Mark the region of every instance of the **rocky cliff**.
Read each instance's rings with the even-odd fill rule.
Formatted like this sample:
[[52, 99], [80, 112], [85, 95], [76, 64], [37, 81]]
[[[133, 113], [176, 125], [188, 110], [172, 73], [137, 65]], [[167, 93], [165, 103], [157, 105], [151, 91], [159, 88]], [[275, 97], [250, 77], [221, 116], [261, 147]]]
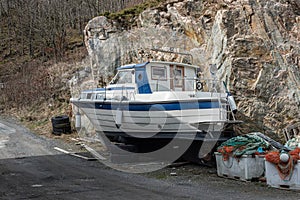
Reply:
[[[238, 104], [239, 112], [238, 117], [246, 122], [237, 128], [238, 132], [245, 133], [252, 131], [261, 131], [269, 135], [283, 137], [283, 130], [288, 126], [300, 121], [300, 2], [296, 0], [271, 0], [267, 1], [257, 0], [181, 0], [173, 1], [169, 0], [157, 7], [145, 11], [138, 16], [126, 21], [122, 17], [112, 20], [102, 16], [92, 19], [87, 25], [85, 30], [86, 44], [91, 60], [92, 76], [96, 85], [99, 80], [105, 80], [113, 74], [116, 67], [122, 64], [150, 59], [169, 60], [188, 62], [198, 65], [205, 71], [210, 64], [216, 64], [218, 68], [218, 76], [225, 81], [234, 95]], [[153, 48], [162, 48], [192, 53], [193, 58], [170, 56], [166, 57], [150, 50]]]

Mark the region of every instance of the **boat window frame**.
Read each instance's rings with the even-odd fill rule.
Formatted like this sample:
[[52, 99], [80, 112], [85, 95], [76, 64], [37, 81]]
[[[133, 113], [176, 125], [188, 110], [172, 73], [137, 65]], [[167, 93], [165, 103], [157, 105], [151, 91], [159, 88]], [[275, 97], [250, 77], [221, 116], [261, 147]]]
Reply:
[[103, 93], [96, 93], [95, 95], [95, 99], [98, 100], [103, 100], [105, 98], [105, 94]]
[[[183, 87], [184, 83], [183, 85], [184, 79], [184, 68], [180, 66], [176, 66], [173, 70], [174, 70], [174, 77], [175, 87]], [[177, 74], [177, 72], [179, 72], [180, 70], [180, 74]]]
[[[135, 80], [134, 79], [135, 70], [133, 69], [125, 69], [123, 70], [119, 70], [110, 82], [111, 85], [124, 84], [130, 84], [134, 83]], [[119, 73], [120, 74], [125, 72], [129, 74], [130, 73], [131, 82], [121, 82], [121, 83], [119, 82], [120, 78]], [[117, 78], [118, 76], [119, 78]]]
[[86, 94], [86, 99], [91, 100], [93, 95], [93, 93], [89, 93], [91, 92], [87, 93]]
[[[168, 74], [167, 73], [167, 67], [165, 66], [151, 66], [151, 79], [154, 80], [167, 81]], [[160, 69], [159, 70], [163, 69], [164, 73], [163, 76], [157, 75], [154, 74], [154, 70], [156, 69]]]

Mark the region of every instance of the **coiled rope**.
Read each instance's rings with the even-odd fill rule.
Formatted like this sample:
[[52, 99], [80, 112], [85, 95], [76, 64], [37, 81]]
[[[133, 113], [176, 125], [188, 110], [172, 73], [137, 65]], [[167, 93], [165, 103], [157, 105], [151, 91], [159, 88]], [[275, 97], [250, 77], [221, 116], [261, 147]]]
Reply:
[[238, 136], [230, 139], [222, 143], [217, 149], [217, 151], [223, 155], [223, 160], [227, 160], [230, 156], [238, 158], [242, 156], [243, 155], [254, 155], [259, 154], [258, 149], [268, 150], [270, 146], [269, 143], [264, 140], [260, 137], [252, 133], [241, 136]]
[[291, 179], [293, 172], [295, 164], [297, 164], [298, 160], [300, 160], [300, 155], [299, 157], [300, 149], [300, 148], [295, 148], [295, 149], [287, 153], [289, 156], [288, 162], [282, 162], [280, 159], [280, 152], [278, 151], [268, 152], [270, 153], [266, 154], [265, 159], [269, 162], [274, 163], [272, 164], [276, 165], [276, 168], [281, 179], [287, 181]]

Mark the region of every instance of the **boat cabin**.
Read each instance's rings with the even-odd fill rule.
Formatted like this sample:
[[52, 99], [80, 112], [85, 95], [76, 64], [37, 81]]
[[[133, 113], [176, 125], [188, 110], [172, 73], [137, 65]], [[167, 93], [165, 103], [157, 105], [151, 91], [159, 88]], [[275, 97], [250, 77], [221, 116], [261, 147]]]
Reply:
[[180, 63], [164, 62], [147, 62], [147, 63], [127, 65], [119, 67], [116, 75], [110, 83], [111, 86], [116, 85], [122, 85], [128, 87], [136, 87], [138, 94], [144, 94], [162, 91], [192, 91], [194, 88], [194, 82], [196, 75], [197, 71], [197, 67], [192, 65], [184, 64]]
[[[193, 92], [202, 90], [202, 83], [197, 81], [197, 70], [199, 70], [198, 66], [181, 63], [157, 61], [145, 62], [147, 63], [125, 65], [117, 68], [117, 73], [106, 88], [98, 88], [94, 90], [86, 90], [81, 93], [80, 99], [91, 100], [118, 100], [116, 101], [125, 100], [136, 100], [137, 95], [139, 99], [147, 100], [147, 98], [158, 98], [157, 95], [166, 100], [170, 98], [176, 98], [174, 92], [178, 95], [180, 94], [185, 96], [186, 99], [196, 95]], [[200, 83], [200, 88], [198, 87], [197, 83]], [[210, 84], [207, 81], [206, 84]], [[170, 96], [172, 91], [172, 97]]]

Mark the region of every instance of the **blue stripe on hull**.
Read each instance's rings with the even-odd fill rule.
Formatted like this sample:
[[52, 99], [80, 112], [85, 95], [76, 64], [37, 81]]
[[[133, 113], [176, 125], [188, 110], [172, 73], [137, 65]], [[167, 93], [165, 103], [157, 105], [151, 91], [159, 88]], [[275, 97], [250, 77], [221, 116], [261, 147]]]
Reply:
[[101, 91], [105, 92], [103, 91], [111, 91], [118, 90], [122, 91], [127, 90], [133, 90], [136, 88], [134, 87], [111, 87], [107, 88], [97, 88], [93, 90], [86, 90], [83, 92], [90, 92]]
[[165, 111], [180, 110], [201, 109], [208, 109], [219, 108], [219, 102], [215, 101], [197, 101], [195, 102], [179, 102], [157, 103], [133, 103], [123, 102], [119, 103], [105, 102], [97, 102], [93, 104], [89, 102], [85, 102], [79, 103], [79, 107], [86, 108], [93, 108], [98, 109], [113, 110], [122, 109], [120, 110], [137, 111], [160, 111], [167, 110]]

